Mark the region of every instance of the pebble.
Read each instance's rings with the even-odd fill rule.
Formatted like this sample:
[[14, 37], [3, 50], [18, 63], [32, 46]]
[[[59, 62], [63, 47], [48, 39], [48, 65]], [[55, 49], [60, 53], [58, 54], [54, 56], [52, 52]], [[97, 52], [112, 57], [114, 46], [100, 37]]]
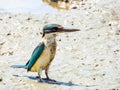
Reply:
[[0, 76], [0, 82], [4, 81], [3, 80], [2, 76], [1, 78]]

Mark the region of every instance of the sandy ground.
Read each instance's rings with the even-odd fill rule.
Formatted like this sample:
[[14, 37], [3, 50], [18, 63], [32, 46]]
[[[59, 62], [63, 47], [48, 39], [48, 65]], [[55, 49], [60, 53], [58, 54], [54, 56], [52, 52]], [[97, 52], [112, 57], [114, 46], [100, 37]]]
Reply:
[[[90, 90], [88, 89], [104, 90], [108, 89], [115, 90], [120, 89], [120, 13], [119, 9], [120, 2], [119, 0], [113, 1], [115, 0], [110, 0], [106, 1], [102, 0], [88, 0], [80, 4], [78, 9], [71, 10], [66, 12], [67, 11], [61, 11], [56, 14], [20, 14], [0, 13], [0, 89], [3, 90], [43, 90]], [[18, 65], [26, 63], [30, 57], [32, 52], [39, 42], [40, 42], [41, 38], [40, 31], [41, 33], [43, 25], [54, 23], [60, 24], [66, 27], [77, 28], [81, 30], [76, 33], [70, 33], [60, 34], [57, 38], [58, 47], [57, 48], [57, 53], [55, 58], [50, 68], [49, 76], [54, 79], [58, 81], [54, 84], [44, 83], [40, 83], [35, 77], [38, 73], [28, 72], [24, 69], [11, 68], [11, 65]], [[42, 76], [44, 78], [44, 72]]]

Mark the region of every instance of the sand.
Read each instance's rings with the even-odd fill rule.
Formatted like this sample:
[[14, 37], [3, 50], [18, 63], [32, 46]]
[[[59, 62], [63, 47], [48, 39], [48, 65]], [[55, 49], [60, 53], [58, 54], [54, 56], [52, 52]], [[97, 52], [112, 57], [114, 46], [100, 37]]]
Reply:
[[[3, 90], [61, 90], [104, 90], [108, 89], [115, 90], [120, 89], [120, 13], [119, 9], [120, 2], [119, 0], [113, 1], [115, 0], [110, 0], [106, 1], [102, 0], [89, 0], [84, 2], [84, 4], [81, 3], [77, 9], [72, 9], [68, 11], [60, 11], [55, 14], [48, 13], [38, 14], [24, 14], [0, 13], [0, 71], [0, 89]], [[49, 72], [49, 76], [53, 79], [57, 80], [57, 82], [53, 84], [47, 83], [42, 83], [38, 81], [35, 77], [38, 73], [28, 72], [24, 69], [12, 68], [11, 65], [24, 65], [29, 59], [33, 50], [38, 44], [41, 40], [41, 36], [40, 32], [42, 32], [42, 27], [47, 24], [52, 24], [50, 23], [55, 23], [60, 24], [66, 27], [73, 28], [77, 28], [81, 30], [79, 32], [60, 34], [57, 38], [57, 45], [58, 43], [57, 52], [55, 58], [51, 65]], [[45, 76], [43, 71], [42, 77], [46, 77]]]

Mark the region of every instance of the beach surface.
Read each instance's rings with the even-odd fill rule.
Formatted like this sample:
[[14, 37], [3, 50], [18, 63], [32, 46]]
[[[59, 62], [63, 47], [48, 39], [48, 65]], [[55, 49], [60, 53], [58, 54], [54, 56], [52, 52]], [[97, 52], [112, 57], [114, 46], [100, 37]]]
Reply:
[[[4, 9], [0, 10], [0, 89], [3, 90], [61, 90], [104, 90], [108, 89], [115, 90], [120, 89], [120, 9], [119, 11], [120, 5], [120, 0], [106, 0], [108, 1], [100, 0], [84, 0], [79, 2], [77, 9], [71, 9], [68, 11], [58, 11], [55, 8], [55, 12], [57, 11], [57, 13], [51, 13], [48, 12], [44, 13], [40, 12], [35, 13], [31, 11], [26, 13], [22, 12], [10, 12]], [[57, 37], [57, 52], [55, 57], [50, 67], [49, 74], [51, 78], [56, 80], [58, 82], [54, 83], [48, 82], [42, 83], [36, 78], [37, 74], [36, 72], [28, 72], [24, 69], [20, 68], [12, 68], [11, 65], [25, 65], [29, 59], [34, 49], [39, 43], [41, 40], [41, 34], [43, 26], [47, 24], [51, 24], [56, 23], [61, 25], [65, 27], [81, 29], [79, 32], [59, 34]], [[43, 72], [41, 77], [45, 77], [44, 72]]]

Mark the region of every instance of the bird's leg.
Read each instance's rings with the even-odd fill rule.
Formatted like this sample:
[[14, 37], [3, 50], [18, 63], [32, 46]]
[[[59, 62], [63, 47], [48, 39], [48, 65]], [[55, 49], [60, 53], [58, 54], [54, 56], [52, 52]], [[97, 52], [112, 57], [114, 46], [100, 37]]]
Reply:
[[50, 79], [48, 75], [48, 69], [45, 70], [46, 79]]
[[49, 64], [45, 70], [46, 79], [49, 80], [50, 80], [49, 75], [48, 77], [48, 72], [50, 64]]
[[50, 66], [49, 64], [45, 70], [46, 80], [48, 80], [56, 82], [55, 80], [49, 78], [48, 74], [49, 66]]
[[41, 75], [42, 69], [40, 67], [38, 71], [38, 76], [36, 77], [38, 77], [40, 82], [44, 82], [43, 81], [41, 77]]

